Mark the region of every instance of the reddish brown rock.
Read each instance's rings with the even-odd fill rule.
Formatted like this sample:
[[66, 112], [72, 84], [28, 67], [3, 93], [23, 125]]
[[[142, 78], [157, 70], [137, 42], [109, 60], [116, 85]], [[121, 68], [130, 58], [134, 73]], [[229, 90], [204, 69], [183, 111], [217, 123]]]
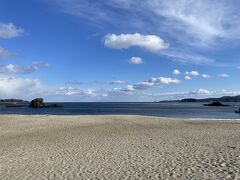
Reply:
[[30, 107], [33, 108], [43, 108], [45, 105], [43, 99], [44, 98], [37, 98], [33, 100], [30, 102]]

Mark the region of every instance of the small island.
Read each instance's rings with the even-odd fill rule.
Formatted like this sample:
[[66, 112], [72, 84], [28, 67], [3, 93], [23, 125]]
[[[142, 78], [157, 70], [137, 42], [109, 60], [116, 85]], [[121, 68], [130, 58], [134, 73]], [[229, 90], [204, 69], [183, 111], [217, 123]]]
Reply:
[[214, 102], [207, 104], [202, 104], [205, 106], [228, 106], [230, 105], [223, 104], [220, 102]]
[[1, 99], [0, 101], [0, 105], [5, 106], [7, 108], [18, 108], [22, 107], [39, 108], [58, 108], [63, 107], [63, 105], [54, 103], [46, 104], [43, 99], [44, 98], [38, 98], [34, 99], [30, 102], [25, 100], [17, 99]]

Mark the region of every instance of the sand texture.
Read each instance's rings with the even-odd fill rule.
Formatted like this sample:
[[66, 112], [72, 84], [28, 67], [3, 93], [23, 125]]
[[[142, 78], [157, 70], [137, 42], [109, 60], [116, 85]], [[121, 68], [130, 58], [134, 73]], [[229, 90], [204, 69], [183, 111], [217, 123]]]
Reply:
[[34, 179], [32, 180], [45, 179], [109, 179], [113, 180], [118, 179], [197, 179], [240, 179], [240, 122], [235, 121], [190, 121], [166, 119], [154, 117], [132, 116], [40, 116], [0, 115], [0, 179], [3, 180], [7, 179], [11, 180]]

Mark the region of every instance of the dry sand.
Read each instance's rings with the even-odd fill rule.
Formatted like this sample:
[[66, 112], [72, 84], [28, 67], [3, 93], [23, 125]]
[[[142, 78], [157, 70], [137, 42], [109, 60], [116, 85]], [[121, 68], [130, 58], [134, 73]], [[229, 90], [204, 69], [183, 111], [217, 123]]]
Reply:
[[240, 122], [228, 121], [189, 121], [165, 119], [154, 117], [132, 116], [24, 116], [4, 115], [0, 117], [0, 179], [86, 179], [202, 179], [240, 179]]

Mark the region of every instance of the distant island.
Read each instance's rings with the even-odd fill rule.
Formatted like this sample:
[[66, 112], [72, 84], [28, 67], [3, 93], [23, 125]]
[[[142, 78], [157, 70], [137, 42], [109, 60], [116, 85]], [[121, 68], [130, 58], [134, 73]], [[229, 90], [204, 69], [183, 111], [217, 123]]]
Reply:
[[0, 99], [0, 105], [16, 104], [20, 104], [18, 103], [24, 104], [22, 103], [26, 104], [24, 103], [30, 103], [28, 101], [20, 99]]
[[63, 107], [63, 105], [54, 103], [53, 104], [51, 103], [45, 104], [44, 100], [42, 99], [44, 98], [36, 98], [29, 102], [29, 101], [18, 99], [0, 99], [0, 106], [4, 106], [8, 108], [24, 107], [37, 108], [59, 108]]
[[187, 98], [180, 100], [170, 100], [158, 101], [159, 103], [166, 102], [240, 102], [240, 95], [236, 96], [225, 96], [218, 98], [207, 98], [201, 99]]

